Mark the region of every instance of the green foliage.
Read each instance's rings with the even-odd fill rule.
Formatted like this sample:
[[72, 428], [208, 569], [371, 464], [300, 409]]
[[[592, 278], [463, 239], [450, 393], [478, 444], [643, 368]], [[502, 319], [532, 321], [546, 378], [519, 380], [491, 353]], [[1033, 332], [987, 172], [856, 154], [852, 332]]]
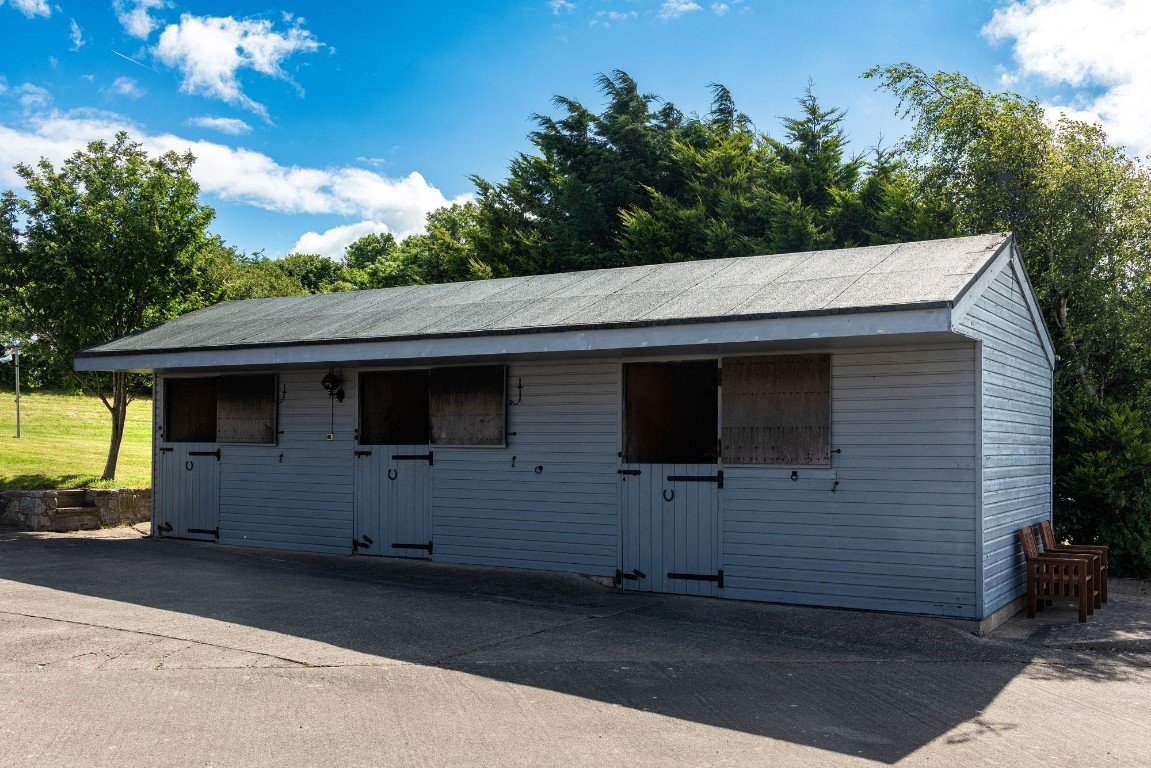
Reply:
[[[5, 293], [12, 330], [25, 339], [35, 337], [41, 350], [47, 350], [57, 365], [69, 363], [74, 352], [134, 332], [174, 316], [187, 307], [186, 297], [197, 290], [194, 255], [206, 238], [206, 228], [215, 213], [198, 201], [198, 187], [191, 175], [192, 155], [169, 152], [153, 158], [121, 131], [113, 142], [97, 141], [74, 153], [58, 168], [44, 158], [34, 166], [19, 164], [16, 169], [29, 193], [28, 200], [7, 196], [0, 221], [0, 289]], [[132, 384], [126, 373], [76, 375], [78, 381], [90, 391], [98, 392], [112, 415], [112, 436], [103, 479], [113, 479]]]
[[370, 233], [361, 237], [346, 247], [344, 263], [351, 269], [363, 269], [374, 263], [391, 255], [396, 249], [396, 239], [391, 233], [383, 233]]
[[1146, 412], [1128, 403], [1107, 403], [1077, 409], [1068, 415], [1056, 456], [1056, 521], [1059, 534], [1078, 542], [1097, 542], [1109, 545], [1111, 565], [1117, 575], [1132, 577], [1151, 577], [1151, 423]]

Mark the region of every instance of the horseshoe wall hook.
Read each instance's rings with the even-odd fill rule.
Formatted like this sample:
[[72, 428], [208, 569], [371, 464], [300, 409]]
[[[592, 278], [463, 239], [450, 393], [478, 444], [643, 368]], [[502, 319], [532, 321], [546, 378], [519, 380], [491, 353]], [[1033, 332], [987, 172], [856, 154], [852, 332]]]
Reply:
[[666, 502], [672, 502], [675, 497], [675, 493], [674, 489], [663, 489], [663, 497]]
[[393, 481], [397, 479], [398, 474], [396, 468], [390, 468], [387, 473], [388, 479]]

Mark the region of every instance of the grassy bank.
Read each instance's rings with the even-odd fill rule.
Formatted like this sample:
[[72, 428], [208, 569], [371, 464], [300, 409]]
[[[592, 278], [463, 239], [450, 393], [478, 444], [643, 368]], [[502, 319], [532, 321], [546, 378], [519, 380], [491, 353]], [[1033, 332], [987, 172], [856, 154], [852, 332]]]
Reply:
[[150, 431], [151, 399], [142, 397], [129, 404], [125, 436], [121, 448], [116, 481], [106, 483], [97, 481], [106, 460], [111, 427], [109, 413], [98, 398], [79, 395], [44, 392], [24, 392], [21, 404], [23, 437], [15, 439], [15, 404], [12, 389], [0, 390], [0, 489], [29, 488], [59, 488], [91, 485], [98, 487], [149, 487], [151, 482]]

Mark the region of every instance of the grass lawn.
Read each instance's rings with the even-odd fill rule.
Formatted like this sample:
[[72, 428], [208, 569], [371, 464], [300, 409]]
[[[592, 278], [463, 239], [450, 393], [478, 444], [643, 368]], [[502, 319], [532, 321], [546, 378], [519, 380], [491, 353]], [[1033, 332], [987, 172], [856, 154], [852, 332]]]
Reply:
[[15, 404], [13, 390], [0, 390], [0, 489], [31, 488], [63, 488], [83, 486], [108, 487], [149, 487], [151, 466], [150, 447], [151, 397], [140, 397], [128, 406], [126, 430], [120, 452], [116, 479], [110, 483], [97, 481], [106, 460], [111, 427], [109, 413], [97, 397], [36, 391], [23, 393], [21, 401], [23, 437], [15, 439]]

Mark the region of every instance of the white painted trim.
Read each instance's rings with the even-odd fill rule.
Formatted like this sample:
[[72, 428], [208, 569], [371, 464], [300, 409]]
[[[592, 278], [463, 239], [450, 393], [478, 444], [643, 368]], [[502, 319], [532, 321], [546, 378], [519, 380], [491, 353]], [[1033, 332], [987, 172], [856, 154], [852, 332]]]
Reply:
[[1028, 276], [1020, 255], [1013, 243], [1012, 250], [1012, 268], [1021, 286], [1023, 296], [1028, 307], [1031, 318], [1039, 336], [1050, 366], [1054, 369], [1056, 358], [1052, 339], [1044, 321], [1035, 296], [1033, 287]]
[[1011, 248], [1004, 248], [996, 256], [992, 262], [979, 278], [973, 283], [968, 288], [955, 304], [952, 310], [951, 326], [954, 331], [959, 332], [959, 328], [978, 301], [1004, 270], [1011, 264]]
[[974, 420], [975, 434], [974, 439], [975, 463], [973, 468], [975, 475], [975, 498], [974, 502], [976, 570], [976, 602], [977, 616], [981, 619], [985, 618], [986, 606], [986, 561], [984, 552], [985, 524], [983, 509], [984, 483], [983, 407], [984, 397], [983, 384], [984, 364], [982, 340], [976, 340], [974, 347], [975, 384], [974, 389], [975, 415]]
[[806, 341], [928, 333], [951, 332], [951, 311], [945, 307], [932, 308], [641, 327], [411, 340], [329, 343], [323, 344], [81, 357], [74, 359], [76, 371], [132, 370], [143, 371], [223, 367], [321, 365], [466, 358], [503, 357], [530, 354], [614, 353], [652, 351], [673, 354], [676, 348], [799, 340]]

